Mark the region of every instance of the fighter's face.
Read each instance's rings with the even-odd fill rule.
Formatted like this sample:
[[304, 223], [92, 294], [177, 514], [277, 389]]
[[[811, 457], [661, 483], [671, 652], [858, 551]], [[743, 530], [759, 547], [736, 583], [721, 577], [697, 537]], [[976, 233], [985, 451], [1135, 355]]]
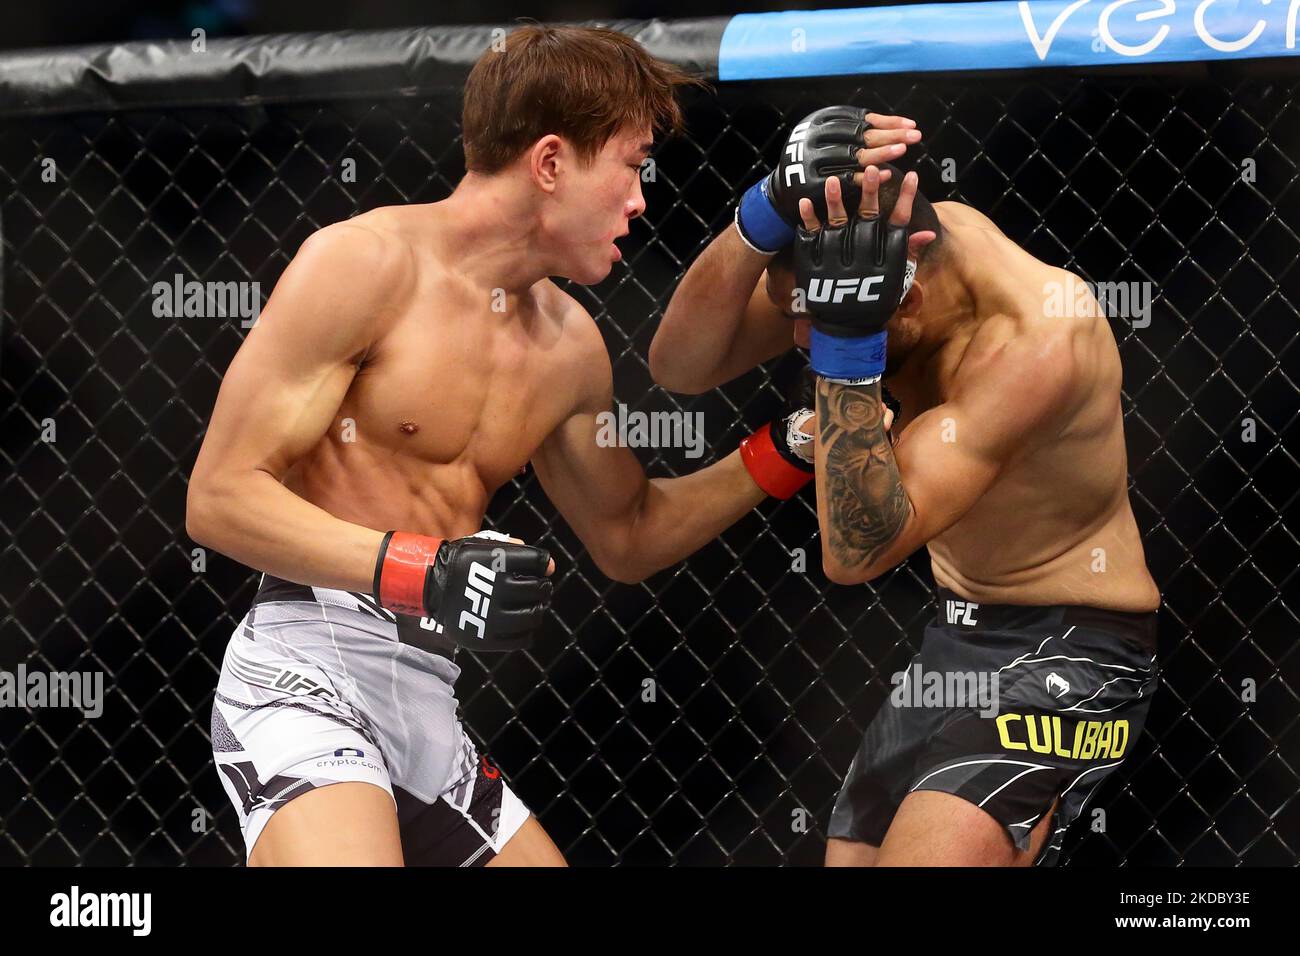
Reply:
[[602, 281], [622, 255], [614, 241], [628, 234], [631, 220], [645, 212], [645, 202], [641, 187], [642, 166], [653, 142], [649, 129], [625, 129], [608, 141], [589, 164], [583, 164], [571, 149], [567, 150], [568, 159], [557, 182], [553, 211], [547, 231], [549, 240], [554, 242], [564, 267], [564, 275], [583, 285]]

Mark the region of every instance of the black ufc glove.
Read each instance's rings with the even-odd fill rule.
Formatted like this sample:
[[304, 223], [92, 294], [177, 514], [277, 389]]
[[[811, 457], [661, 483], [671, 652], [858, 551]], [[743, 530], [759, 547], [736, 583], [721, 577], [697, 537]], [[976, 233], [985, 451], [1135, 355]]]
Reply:
[[431, 619], [445, 639], [474, 651], [503, 651], [527, 648], [542, 625], [552, 591], [552, 582], [546, 577], [550, 558], [545, 549], [515, 543], [492, 532], [450, 540], [400, 532], [389, 532], [381, 546], [376, 564], [374, 594], [380, 605], [398, 613]]
[[800, 223], [799, 199], [811, 198], [821, 220], [826, 218], [825, 181], [832, 176], [840, 176], [845, 199], [856, 207], [861, 188], [853, 183], [853, 174], [861, 170], [856, 157], [858, 149], [865, 147], [865, 134], [871, 127], [865, 118], [865, 109], [849, 106], [833, 106], [814, 111], [794, 126], [784, 145], [776, 168], [746, 192], [737, 208], [736, 225], [744, 241], [759, 253], [774, 254], [794, 240], [796, 226]]
[[857, 209], [861, 189], [853, 182], [853, 174], [862, 172], [856, 156], [859, 149], [865, 148], [865, 133], [872, 128], [865, 118], [866, 109], [852, 106], [832, 106], [815, 111], [796, 124], [787, 140], [780, 161], [769, 177], [769, 191], [772, 204], [787, 223], [796, 227], [800, 224], [799, 200], [807, 198], [813, 202], [819, 221], [826, 221], [825, 181], [835, 176], [840, 179], [846, 209]]
[[813, 233], [799, 227], [794, 251], [796, 288], [802, 292], [807, 310], [812, 314], [810, 364], [817, 375], [840, 382], [862, 383], [879, 380], [885, 368], [885, 327], [910, 289], [916, 266], [908, 257], [909, 227], [895, 225], [878, 216], [866, 220], [855, 213], [841, 225], [826, 224]]

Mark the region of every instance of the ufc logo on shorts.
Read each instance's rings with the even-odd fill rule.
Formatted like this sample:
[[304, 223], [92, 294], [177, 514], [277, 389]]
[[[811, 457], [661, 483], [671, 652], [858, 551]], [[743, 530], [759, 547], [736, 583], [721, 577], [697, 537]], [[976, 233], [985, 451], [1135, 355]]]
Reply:
[[293, 694], [305, 693], [309, 696], [331, 696], [330, 692], [316, 681], [291, 671], [282, 671], [276, 678], [273, 684], [275, 688]]
[[474, 627], [480, 640], [484, 638], [485, 624], [489, 610], [495, 572], [482, 563], [476, 561], [471, 564], [465, 595], [470, 601], [470, 609], [461, 613], [458, 623], [459, 630], [467, 631], [467, 622]]
[[784, 150], [790, 162], [784, 169], [784, 186], [790, 186], [796, 181], [801, 184], [806, 184], [807, 180], [802, 162], [803, 162], [805, 150], [803, 142], [811, 125], [810, 121], [796, 125], [791, 134]]
[[949, 624], [975, 625], [974, 611], [978, 609], [979, 605], [973, 602], [947, 600], [946, 605], [946, 619]]
[[809, 301], [821, 303], [828, 302], [840, 303], [851, 296], [855, 296], [858, 302], [871, 302], [879, 300], [879, 294], [871, 291], [873, 286], [883, 281], [883, 276], [875, 276], [844, 278], [835, 280], [811, 278], [808, 294]]

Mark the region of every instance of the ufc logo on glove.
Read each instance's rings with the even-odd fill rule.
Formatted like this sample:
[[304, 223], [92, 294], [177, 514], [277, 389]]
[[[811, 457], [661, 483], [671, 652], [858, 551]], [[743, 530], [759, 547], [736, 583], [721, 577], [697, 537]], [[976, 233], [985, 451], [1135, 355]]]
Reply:
[[859, 302], [869, 302], [878, 301], [880, 297], [878, 293], [873, 293], [872, 289], [884, 280], [883, 274], [858, 278], [847, 278], [835, 280], [814, 278], [810, 280], [808, 291], [808, 302], [823, 303], [827, 302], [842, 303], [851, 295]]

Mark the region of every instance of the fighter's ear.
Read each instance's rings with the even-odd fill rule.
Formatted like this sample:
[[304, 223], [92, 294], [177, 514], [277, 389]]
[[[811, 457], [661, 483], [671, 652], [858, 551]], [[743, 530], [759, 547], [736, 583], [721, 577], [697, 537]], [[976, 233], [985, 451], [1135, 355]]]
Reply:
[[895, 315], [910, 318], [918, 315], [922, 307], [925, 294], [923, 281], [918, 277], [913, 280], [911, 288], [900, 304]]
[[548, 134], [535, 142], [527, 154], [529, 173], [534, 183], [549, 194], [555, 190], [562, 161], [563, 142], [558, 135]]

